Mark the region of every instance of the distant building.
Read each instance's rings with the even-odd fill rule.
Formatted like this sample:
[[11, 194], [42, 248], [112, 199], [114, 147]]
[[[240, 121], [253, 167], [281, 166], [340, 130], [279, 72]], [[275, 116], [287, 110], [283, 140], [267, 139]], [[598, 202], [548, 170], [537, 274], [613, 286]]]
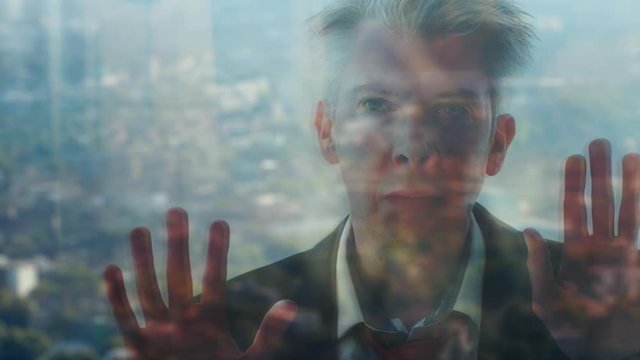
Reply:
[[33, 289], [38, 285], [38, 265], [35, 261], [23, 260], [18, 261], [10, 259], [3, 255], [0, 255], [0, 289], [7, 289], [13, 294], [19, 297], [27, 297]]

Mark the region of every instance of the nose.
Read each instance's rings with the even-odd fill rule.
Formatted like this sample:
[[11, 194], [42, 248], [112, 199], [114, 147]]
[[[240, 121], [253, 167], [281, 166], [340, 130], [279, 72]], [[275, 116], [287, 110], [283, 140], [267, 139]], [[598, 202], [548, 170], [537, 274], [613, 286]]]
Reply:
[[402, 121], [394, 130], [393, 140], [392, 159], [393, 164], [397, 166], [416, 166], [420, 167], [424, 165], [437, 154], [437, 147], [435, 143], [437, 136], [434, 129], [429, 129], [425, 126], [418, 126], [412, 121]]
[[426, 163], [436, 154], [435, 146], [427, 144], [418, 144], [414, 145], [404, 144], [401, 146], [395, 146], [392, 156], [393, 164], [398, 166], [407, 165], [423, 166]]

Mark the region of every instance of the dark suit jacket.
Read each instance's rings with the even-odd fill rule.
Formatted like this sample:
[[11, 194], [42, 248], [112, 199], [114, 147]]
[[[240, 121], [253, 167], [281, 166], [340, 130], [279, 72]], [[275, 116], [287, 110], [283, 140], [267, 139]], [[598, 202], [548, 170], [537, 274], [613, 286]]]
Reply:
[[[277, 359], [336, 359], [336, 330], [337, 314], [335, 276], [337, 247], [345, 222], [344, 220], [335, 230], [313, 248], [264, 267], [248, 272], [229, 281], [227, 289], [227, 312], [230, 328], [239, 345], [244, 349], [250, 345], [265, 313], [277, 300], [290, 299], [298, 304], [299, 315], [286, 335], [282, 352], [278, 354]], [[485, 271], [483, 279], [482, 316], [478, 357], [482, 359], [566, 359], [555, 343], [545, 327], [532, 311], [530, 281], [526, 265], [527, 251], [522, 233], [499, 221], [480, 205], [475, 205], [474, 214], [485, 239]], [[557, 267], [559, 258], [558, 246], [553, 246], [551, 252], [552, 260]]]

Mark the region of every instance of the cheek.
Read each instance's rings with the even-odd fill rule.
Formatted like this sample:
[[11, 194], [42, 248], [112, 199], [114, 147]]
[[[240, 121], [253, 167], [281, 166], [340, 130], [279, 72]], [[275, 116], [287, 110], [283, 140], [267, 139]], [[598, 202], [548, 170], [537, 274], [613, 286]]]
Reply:
[[481, 189], [484, 181], [487, 157], [485, 147], [479, 147], [474, 151], [466, 152], [453, 156], [443, 156], [441, 164], [442, 172], [442, 180], [447, 183], [450, 188], [459, 194], [464, 194], [468, 202], [473, 202]]
[[391, 152], [391, 146], [388, 139], [378, 127], [372, 125], [372, 121], [353, 119], [343, 127], [336, 129], [336, 143], [338, 155], [344, 171], [359, 173], [364, 175], [374, 171], [381, 170], [388, 162]]
[[471, 178], [484, 177], [485, 171], [491, 145], [491, 125], [489, 121], [478, 121], [469, 126], [453, 126], [443, 129], [441, 136], [443, 140], [441, 149], [443, 157], [448, 165], [444, 165], [448, 168], [459, 178], [469, 177], [471, 181]]
[[485, 156], [488, 149], [489, 141], [489, 126], [483, 121], [478, 121], [470, 125], [458, 124], [453, 124], [443, 127], [440, 133], [441, 139], [441, 150], [444, 156], [458, 157], [469, 160], [474, 157], [478, 157]]

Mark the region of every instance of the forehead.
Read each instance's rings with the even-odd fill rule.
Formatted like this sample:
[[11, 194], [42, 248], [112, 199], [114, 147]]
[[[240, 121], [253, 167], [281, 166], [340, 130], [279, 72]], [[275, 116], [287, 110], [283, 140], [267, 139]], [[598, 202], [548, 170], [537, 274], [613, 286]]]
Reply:
[[379, 25], [364, 22], [356, 30], [351, 47], [349, 60], [343, 74], [342, 89], [347, 90], [373, 83], [382, 84], [391, 90], [414, 92], [418, 89], [426, 93], [450, 90], [461, 87], [479, 91], [489, 90], [489, 79], [484, 70], [481, 47], [469, 36], [449, 35], [426, 37], [416, 33], [402, 33], [392, 32]]

